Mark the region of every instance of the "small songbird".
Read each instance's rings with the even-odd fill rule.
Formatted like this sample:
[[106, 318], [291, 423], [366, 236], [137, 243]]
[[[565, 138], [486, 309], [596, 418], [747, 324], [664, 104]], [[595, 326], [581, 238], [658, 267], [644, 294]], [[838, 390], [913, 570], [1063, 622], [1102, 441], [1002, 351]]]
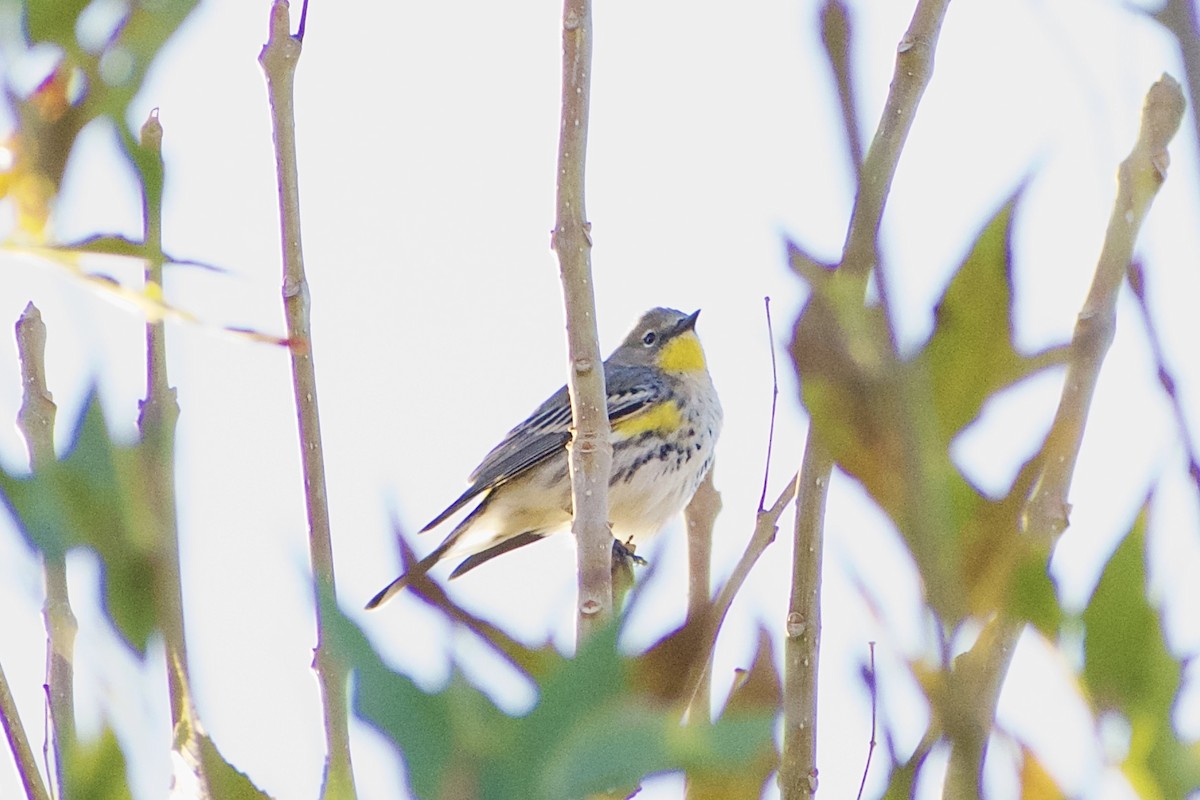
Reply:
[[[689, 315], [673, 309], [656, 308], [646, 312], [604, 364], [613, 456], [609, 493], [609, 521], [616, 541], [637, 543], [654, 534], [686, 506], [710, 468], [722, 421], [722, 411], [695, 328], [699, 311]], [[572, 505], [567, 446], [571, 437], [572, 415], [567, 388], [562, 387], [505, 436], [470, 475], [468, 489], [421, 530], [431, 530], [478, 497], [483, 499], [413, 571], [396, 579], [367, 603], [368, 610], [379, 606], [404, 588], [412, 573], [423, 573], [445, 558], [465, 558], [450, 575], [453, 579], [494, 557], [571, 527]]]

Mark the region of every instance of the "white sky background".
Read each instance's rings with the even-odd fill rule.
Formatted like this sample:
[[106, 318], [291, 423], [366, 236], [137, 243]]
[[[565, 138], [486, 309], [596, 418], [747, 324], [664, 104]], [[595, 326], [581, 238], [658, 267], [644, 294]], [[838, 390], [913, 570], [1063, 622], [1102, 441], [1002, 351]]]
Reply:
[[[325, 3], [314, 3], [297, 78], [298, 140], [305, 245], [340, 598], [353, 612], [398, 571], [390, 513], [413, 532], [458, 494], [467, 473], [500, 436], [564, 380], [561, 289], [550, 245], [559, 94], [560, 2]], [[762, 297], [772, 296], [781, 390], [770, 499], [800, 462], [805, 422], [783, 346], [803, 297], [782, 256], [784, 234], [831, 260], [839, 253], [853, 192], [839, 118], [816, 28], [817, 1], [745, 3], [597, 3], [587, 194], [602, 349], [608, 352], [642, 311], [657, 304], [704, 310], [698, 326], [727, 415], [716, 474], [725, 509], [718, 523], [715, 574], [723, 580], [746, 544], [761, 486], [771, 382]], [[1113, 198], [1115, 168], [1133, 143], [1145, 90], [1163, 71], [1184, 78], [1172, 40], [1152, 22], [1105, 0], [955, 0], [945, 23], [935, 71], [897, 174], [883, 232], [905, 342], [915, 347], [930, 330], [932, 304], [986, 218], [1023, 179], [1030, 181], [1017, 218], [1018, 341], [1029, 350], [1067, 340], [1089, 282]], [[195, 698], [203, 721], [226, 757], [276, 798], [315, 796], [324, 744], [310, 659], [313, 635], [302, 493], [287, 354], [189, 326], [169, 326], [170, 376], [181, 403], [178, 460], [184, 591]], [[131, 111], [135, 126], [160, 107], [166, 160], [165, 247], [170, 254], [222, 265], [228, 276], [176, 267], [167, 278], [168, 299], [212, 322], [282, 332], [278, 230], [270, 126], [257, 54], [266, 37], [267, 1], [205, 3], [170, 44]], [[1054, 562], [1065, 602], [1078, 609], [1149, 488], [1159, 481], [1152, 578], [1167, 604], [1176, 652], [1197, 652], [1197, 498], [1185, 482], [1177, 433], [1156, 383], [1136, 306], [1124, 292], [1117, 338], [1104, 367], [1072, 493], [1073, 518]], [[927, 651], [914, 579], [899, 541], [850, 479], [833, 483], [827, 520], [819, 753], [823, 797], [855, 796], [869, 737], [869, 702], [858, 675], [870, 641], [878, 641], [881, 720], [907, 754], [926, 725], [900, 657]], [[0, 321], [9, 326], [32, 298], [49, 324], [48, 372], [64, 442], [89, 383], [98, 380], [113, 429], [130, 436], [144, 383], [142, 319], [91, 294], [55, 268], [5, 256]], [[82, 555], [70, 560], [72, 598], [79, 616], [78, 699], [84, 732], [110, 717], [132, 753], [139, 799], [163, 796], [170, 732], [160, 655], [139, 670], [97, 618], [96, 562]], [[1193, 429], [1198, 429], [1197, 164], [1189, 117], [1171, 149], [1173, 167], [1140, 239], [1152, 303]], [[1072, 796], [1132, 797], [1089, 728], [1060, 657], [1027, 636], [1002, 699], [1001, 724], [1034, 745]], [[456, 598], [529, 641], [573, 641], [574, 548], [565, 536], [502, 558], [452, 585]], [[436, 688], [454, 660], [510, 711], [527, 708], [533, 696], [472, 641], [403, 596], [374, 614], [354, 613], [392, 664]], [[13, 530], [0, 530], [0, 661], [16, 689], [25, 725], [40, 744], [44, 647], [40, 569]], [[113, 156], [110, 132], [91, 127], [72, 161], [54, 229], [64, 241], [98, 232], [140, 233], [140, 204], [131, 173]], [[1048, 426], [1062, 377], [1055, 373], [1011, 391], [960, 443], [961, 464], [984, 487], [1000, 492]], [[790, 575], [789, 516], [731, 612], [714, 665], [719, 694], [749, 658], [757, 624], [780, 636]], [[873, 133], [913, 2], [852, 2], [861, 123]], [[647, 552], [659, 572], [629, 638], [644, 645], [681, 621], [685, 604], [683, 529], [676, 523]], [[398, 764], [377, 735], [356, 724], [352, 739], [360, 797], [371, 800], [401, 796]], [[15, 345], [0, 346], [0, 419], [15, 419], [20, 391]], [[993, 748], [995, 797], [1013, 796], [1009, 748]], [[24, 445], [13, 426], [0, 426], [0, 456], [11, 469], [24, 463]], [[1191, 696], [1177, 715], [1189, 736], [1200, 735], [1200, 704]], [[650, 780], [640, 798], [680, 797], [680, 781]], [[20, 796], [15, 771], [0, 757], [0, 797]], [[866, 796], [881, 792], [887, 751], [879, 749]], [[869, 586], [886, 618], [874, 619], [854, 583]], [[1120, 759], [1121, 733], [1107, 730], [1108, 758]], [[140, 270], [104, 263], [100, 269], [131, 278]], [[921, 796], [936, 796], [941, 777], [934, 771]]]

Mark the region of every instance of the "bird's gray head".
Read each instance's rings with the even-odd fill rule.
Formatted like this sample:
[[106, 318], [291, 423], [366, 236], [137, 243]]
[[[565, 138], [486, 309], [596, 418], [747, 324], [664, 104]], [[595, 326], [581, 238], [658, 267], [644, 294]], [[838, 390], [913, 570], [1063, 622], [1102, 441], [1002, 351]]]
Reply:
[[639, 320], [610, 358], [610, 362], [635, 366], [656, 366], [668, 373], [679, 374], [706, 370], [703, 351], [694, 330], [699, 310], [689, 315], [674, 309], [658, 307], [646, 312]]

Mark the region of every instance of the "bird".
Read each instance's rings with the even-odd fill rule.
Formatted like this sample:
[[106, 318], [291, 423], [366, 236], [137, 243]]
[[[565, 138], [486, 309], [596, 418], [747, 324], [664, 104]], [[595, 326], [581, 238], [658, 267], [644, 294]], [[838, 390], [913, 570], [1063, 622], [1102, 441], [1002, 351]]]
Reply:
[[[660, 306], [644, 313], [604, 364], [613, 458], [609, 484], [609, 521], [617, 546], [634, 544], [654, 534], [686, 506], [711, 467], [724, 416], [695, 327], [700, 311], [689, 314]], [[502, 554], [571, 527], [572, 504], [567, 447], [572, 435], [572, 414], [567, 387], [563, 386], [504, 436], [471, 473], [466, 490], [423, 528], [421, 534], [437, 527], [473, 501], [480, 501], [431, 553], [375, 595], [365, 607], [375, 609], [404, 589], [414, 574], [423, 574], [443, 559], [464, 558], [450, 574], [451, 580]]]

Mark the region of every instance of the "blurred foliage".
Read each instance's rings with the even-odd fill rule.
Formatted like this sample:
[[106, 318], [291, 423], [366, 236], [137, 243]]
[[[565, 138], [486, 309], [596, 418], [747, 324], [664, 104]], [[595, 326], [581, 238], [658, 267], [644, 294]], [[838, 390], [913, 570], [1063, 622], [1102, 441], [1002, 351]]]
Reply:
[[[882, 305], [865, 303], [852, 280], [813, 264], [794, 244], [790, 248], [794, 268], [809, 285], [811, 295], [794, 329], [791, 352], [814, 430], [841, 468], [858, 480], [890, 518], [914, 557], [930, 608], [949, 641], [970, 620], [981, 629], [974, 648], [949, 662], [912, 661], [909, 666], [930, 703], [934, 740], [986, 735], [992, 726], [989, 681], [1002, 679], [1010, 653], [999, 650], [1006, 626], [1032, 624], [1053, 643], [1064, 629], [1086, 630], [1082, 682], [1093, 703], [1098, 725], [1104, 715], [1118, 713], [1132, 731], [1123, 771], [1143, 798], [1182, 797], [1200, 787], [1200, 743], [1181, 741], [1171, 722], [1183, 665], [1168, 648], [1157, 610], [1149, 603], [1144, 560], [1145, 510], [1110, 560], [1085, 611], [1078, 619], [1065, 614], [1047, 570], [1053, 542], [1026, 528], [1027, 503], [1049, 452], [1050, 433], [1020, 470], [1004, 496], [994, 500], [970, 484], [950, 458], [951, 445], [995, 394], [1042, 369], [1065, 363], [1071, 352], [1067, 346], [1023, 356], [1013, 343], [1011, 226], [1017, 197], [1013, 197], [983, 229], [936, 306], [933, 333], [913, 354], [902, 358], [891, 341]], [[886, 798], [910, 798], [928, 751], [928, 742], [906, 759], [893, 754]], [[1057, 798], [1063, 796], [1034, 754], [1026, 751], [1020, 776], [1023, 798]]]
[[[863, 303], [858, 282], [841, 272], [819, 269], [798, 258], [792, 258], [812, 292], [794, 330], [790, 351], [801, 383], [802, 400], [816, 433], [841, 468], [856, 478], [896, 524], [917, 561], [933, 609], [952, 628], [969, 615], [982, 618], [999, 609], [1026, 613], [1043, 625], [1053, 625], [1049, 583], [1035, 577], [1045, 574], [1047, 543], [1018, 535], [1032, 470], [1024, 470], [1005, 497], [994, 501], [972, 486], [950, 459], [950, 447], [955, 437], [977, 418], [989, 397], [1042, 369], [1064, 362], [1065, 348], [1029, 356], [1018, 354], [1012, 339], [1011, 228], [1015, 198], [1006, 203], [980, 234], [971, 252], [955, 272], [935, 311], [935, 325], [930, 339], [907, 360], [895, 355], [882, 307]], [[1013, 592], [1017, 581], [1032, 594]]]
[[[642, 777], [660, 772], [684, 771], [702, 798], [758, 798], [775, 765], [774, 728], [780, 693], [769, 637], [761, 634], [759, 653], [716, 722], [681, 725], [677, 697], [687, 687], [677, 659], [652, 659], [622, 654], [617, 645], [619, 622], [584, 642], [574, 658], [557, 655], [538, 679], [538, 702], [529, 713], [509, 717], [456, 671], [446, 686], [429, 693], [409, 678], [389, 669], [356, 625], [327, 601], [325, 611], [331, 645], [354, 670], [353, 711], [393, 742], [404, 758], [411, 789], [416, 797], [547, 798], [625, 797], [636, 790]], [[694, 644], [672, 649], [670, 635], [653, 650], [689, 651], [691, 660], [703, 657], [702, 640], [684, 629], [672, 634]]]
[[103, 569], [105, 610], [129, 645], [143, 655], [150, 635], [157, 628], [154, 578], [155, 520], [145, 472], [147, 464], [140, 447], [117, 445], [110, 437], [95, 393], [87, 401], [64, 456], [31, 475], [16, 475], [0, 468], [0, 494], [31, 547], [59, 559], [70, 549], [83, 546], [99, 555]]
[[[1131, 733], [1121, 769], [1142, 798], [1178, 798], [1200, 786], [1200, 746], [1180, 739], [1172, 723], [1183, 663], [1168, 647], [1158, 610], [1148, 597], [1145, 562], [1145, 509], [1109, 561], [1085, 610], [1075, 618], [1064, 613], [1046, 568], [1053, 544], [1025, 531], [1025, 507], [1046, 451], [1038, 450], [1000, 497], [990, 497], [969, 482], [950, 457], [951, 446], [996, 394], [1041, 370], [1064, 363], [1065, 347], [1023, 355], [1013, 338], [1012, 235], [1015, 196], [984, 226], [935, 307], [933, 333], [913, 353], [898, 353], [883, 306], [863, 302], [861, 282], [806, 261], [794, 245], [792, 263], [811, 291], [790, 343], [804, 404], [820, 442], [889, 516], [917, 564], [931, 612], [947, 640], [969, 623], [982, 626], [997, 619], [1032, 624], [1052, 643], [1072, 625], [1085, 631], [1081, 682], [1097, 720], [1118, 717]], [[536, 684], [537, 702], [527, 714], [507, 715], [457, 670], [445, 686], [431, 691], [388, 667], [360, 629], [325, 598], [326, 641], [353, 671], [355, 713], [385, 736], [403, 757], [411, 790], [419, 798], [618, 798], [636, 791], [645, 776], [674, 770], [688, 776], [690, 800], [759, 797], [779, 761], [773, 737], [782, 701], [770, 636], [760, 630], [756, 656], [736, 684], [717, 720], [681, 724], [681, 711], [711, 641], [704, 619], [672, 632], [643, 654], [627, 654], [618, 647], [619, 620], [566, 657], [548, 648], [526, 649], [457, 608], [444, 593], [424, 596], [450, 620], [479, 634]], [[53, 49], [56, 58], [33, 88], [3, 87], [17, 127], [1, 145], [11, 156], [0, 176], [0, 197], [13, 201], [20, 233], [40, 243], [79, 132], [98, 119], [115, 127], [124, 158], [137, 172], [147, 207], [160, 206], [164, 172], [157, 154], [140, 146], [129, 109], [158, 53], [196, 6], [196, 0], [0, 0], [0, 9], [21, 20], [20, 31], [0, 31], [7, 64]], [[31, 548], [56, 558], [77, 547], [94, 552], [101, 563], [105, 611], [130, 648], [141, 655], [160, 626], [155, 509], [162, 507], [147, 473], [157, 465], [140, 444], [114, 443], [92, 395], [61, 458], [30, 475], [0, 471], [2, 498]], [[66, 747], [64, 796], [89, 800], [130, 798], [121, 743], [106, 726], [96, 740]], [[930, 703], [935, 723], [951, 726], [971, 712], [972, 689], [949, 664], [913, 660], [909, 666]], [[241, 799], [266, 796], [221, 757], [213, 740], [187, 729], [212, 797]], [[931, 742], [911, 755], [890, 752], [887, 798], [910, 798]], [[1063, 796], [1036, 753], [1021, 745], [1021, 798], [1051, 800]], [[102, 234], [58, 250], [157, 258], [143, 243]]]
[[0, 143], [12, 155], [8, 169], [0, 174], [0, 197], [9, 196], [16, 202], [18, 228], [34, 241], [40, 241], [77, 137], [88, 124], [100, 118], [109, 120], [118, 134], [124, 157], [135, 169], [148, 200], [156, 205], [162, 193], [162, 163], [138, 144], [137, 129], [128, 120], [128, 111], [158, 53], [195, 7], [198, 0], [123, 0], [102, 4], [81, 0], [27, 0], [20, 4], [21, 36], [0, 38], [8, 63], [18, 63], [36, 50], [53, 47], [59, 55], [51, 70], [31, 92], [22, 92], [8, 82], [4, 87], [5, 97], [19, 124], [7, 141]]
[[1131, 529], [1108, 562], [1081, 618], [1085, 628], [1083, 682], [1097, 715], [1119, 714], [1129, 727], [1130, 739], [1122, 770], [1141, 798], [1183, 797], [1200, 787], [1200, 742], [1182, 743], [1173, 727], [1173, 713], [1181, 682], [1182, 664], [1169, 651], [1158, 610], [1151, 604], [1146, 576], [1146, 533], [1150, 502], [1148, 498]]
[[66, 769], [63, 796], [75, 800], [132, 800], [132, 794], [129, 788], [126, 773], [126, 760], [113, 730], [106, 725], [96, 740], [88, 742], [76, 742], [65, 750]]

